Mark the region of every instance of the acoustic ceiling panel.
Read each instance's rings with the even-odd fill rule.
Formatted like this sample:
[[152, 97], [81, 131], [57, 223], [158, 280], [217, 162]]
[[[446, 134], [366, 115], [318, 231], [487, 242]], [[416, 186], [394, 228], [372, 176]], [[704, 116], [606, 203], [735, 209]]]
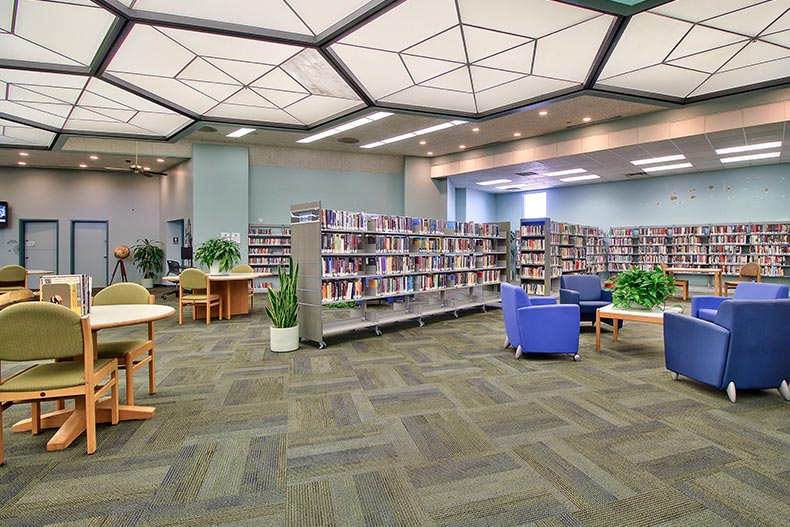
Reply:
[[4, 119], [0, 119], [0, 145], [12, 147], [47, 147], [51, 146], [56, 134], [48, 131], [39, 129], [10, 121]]

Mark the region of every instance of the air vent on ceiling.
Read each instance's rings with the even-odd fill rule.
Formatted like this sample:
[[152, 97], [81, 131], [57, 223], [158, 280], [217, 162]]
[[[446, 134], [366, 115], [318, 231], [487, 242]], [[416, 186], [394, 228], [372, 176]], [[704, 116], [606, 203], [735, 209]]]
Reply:
[[518, 172], [514, 174], [523, 177], [532, 176], [537, 175], [537, 173], [532, 171], [527, 171], [523, 172]]
[[202, 126], [199, 130], [200, 132], [211, 133], [217, 132], [217, 130], [215, 127], [209, 126]]
[[360, 142], [360, 140], [354, 137], [341, 137], [337, 139], [338, 142], [348, 144], [355, 144]]
[[640, 171], [641, 172], [637, 172], [624, 174], [624, 177], [628, 178], [641, 176], [648, 175], [644, 172]]

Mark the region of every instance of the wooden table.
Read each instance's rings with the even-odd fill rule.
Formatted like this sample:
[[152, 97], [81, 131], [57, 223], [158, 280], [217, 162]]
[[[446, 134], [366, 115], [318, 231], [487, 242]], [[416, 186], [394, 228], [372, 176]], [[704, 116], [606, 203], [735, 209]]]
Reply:
[[[618, 342], [618, 320], [625, 320], [663, 325], [664, 315], [663, 311], [657, 312], [648, 310], [636, 309], [617, 309], [612, 304], [596, 309], [596, 352], [600, 352], [601, 319], [612, 319], [613, 325], [613, 340]], [[666, 312], [681, 312], [681, 308], [668, 308]]]
[[[89, 315], [93, 339], [94, 349], [96, 351], [97, 334], [99, 330], [152, 322], [175, 314], [175, 309], [169, 306], [150, 304], [136, 304], [134, 305], [119, 305], [93, 306]], [[85, 404], [83, 398], [75, 398], [75, 407], [55, 411], [41, 416], [41, 428], [60, 428], [47, 443], [47, 451], [63, 450], [85, 431]], [[156, 414], [156, 407], [119, 404], [119, 420], [132, 420], [149, 419]], [[96, 404], [96, 423], [111, 422], [111, 401], [107, 397]], [[23, 419], [12, 426], [12, 432], [30, 431], [32, 427], [32, 419]]]
[[[223, 305], [222, 318], [229, 320], [232, 315], [249, 314], [249, 297], [248, 282], [257, 278], [272, 276], [266, 273], [229, 273], [227, 274], [209, 274], [208, 278], [211, 283], [211, 292], [221, 294]], [[204, 306], [195, 305], [197, 319], [205, 317]], [[162, 280], [179, 283], [179, 276], [164, 276]], [[217, 307], [213, 307], [211, 316], [218, 316]]]
[[722, 291], [722, 269], [713, 267], [705, 268], [695, 268], [673, 267], [665, 268], [666, 273], [672, 276], [676, 273], [679, 274], [699, 274], [714, 275], [714, 296], [723, 296]]

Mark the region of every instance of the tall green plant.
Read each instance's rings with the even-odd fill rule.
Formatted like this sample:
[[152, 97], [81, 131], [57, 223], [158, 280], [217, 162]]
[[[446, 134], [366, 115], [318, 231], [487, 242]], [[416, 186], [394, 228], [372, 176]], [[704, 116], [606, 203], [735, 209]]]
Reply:
[[267, 316], [271, 319], [274, 328], [289, 328], [297, 325], [298, 300], [297, 295], [298, 265], [289, 257], [289, 265], [287, 270], [282, 266], [278, 266], [278, 277], [280, 284], [279, 289], [269, 288], [268, 293], [270, 305], [265, 308]]
[[132, 255], [135, 266], [143, 273], [143, 277], [147, 279], [155, 279], [159, 273], [163, 271], [162, 261], [165, 254], [162, 242], [157, 240], [142, 239], [138, 239], [138, 244], [132, 246]]
[[210, 267], [214, 261], [219, 264], [219, 271], [224, 272], [229, 271], [234, 265], [240, 261], [241, 257], [240, 251], [238, 243], [229, 239], [215, 238], [209, 238], [201, 244], [195, 251], [194, 258], [206, 267]]
[[634, 268], [622, 272], [611, 280], [614, 286], [612, 295], [615, 308], [628, 308], [635, 304], [645, 306], [650, 308], [663, 305], [666, 299], [674, 294], [676, 288], [673, 277], [666, 275], [659, 267], [651, 271]]

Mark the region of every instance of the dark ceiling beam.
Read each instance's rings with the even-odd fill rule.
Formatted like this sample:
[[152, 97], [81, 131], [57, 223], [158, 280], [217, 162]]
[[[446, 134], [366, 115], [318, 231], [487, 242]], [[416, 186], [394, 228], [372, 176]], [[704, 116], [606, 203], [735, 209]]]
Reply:
[[556, 1], [578, 7], [582, 7], [620, 16], [630, 16], [670, 2], [675, 0], [644, 0], [634, 5], [629, 5], [611, 0], [556, 0]]
[[615, 49], [617, 44], [623, 35], [630, 20], [630, 17], [617, 17], [613, 23], [598, 52], [584, 84], [584, 89], [592, 89], [597, 81], [602, 71]]
[[381, 0], [377, 5], [372, 8], [362, 8], [339, 22], [321, 34], [318, 45], [322, 47], [326, 47], [337, 42], [363, 25], [375, 19], [404, 2], [406, 0]]

